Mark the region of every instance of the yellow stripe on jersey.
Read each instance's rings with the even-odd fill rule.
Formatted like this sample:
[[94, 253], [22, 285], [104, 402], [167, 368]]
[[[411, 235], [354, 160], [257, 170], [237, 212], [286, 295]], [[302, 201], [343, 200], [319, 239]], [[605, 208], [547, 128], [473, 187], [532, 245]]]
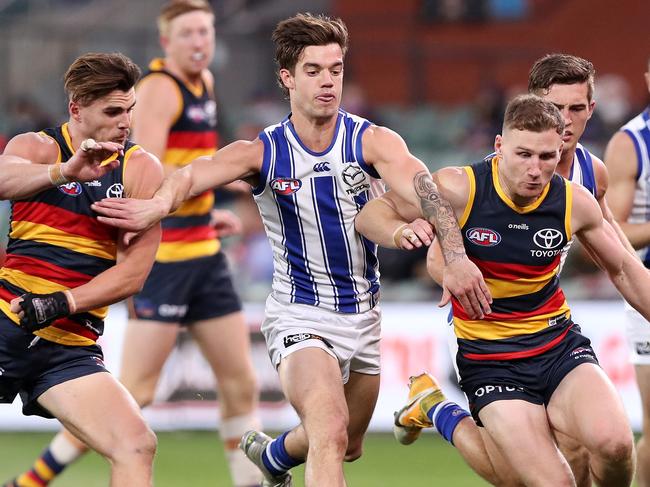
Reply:
[[[66, 345], [77, 346], [82, 346], [91, 345], [95, 343], [93, 340], [76, 334], [52, 327], [48, 327], [34, 332], [34, 334], [47, 340]], [[19, 326], [20, 321], [17, 315], [11, 312], [9, 303], [4, 300], [0, 299], [0, 310], [12, 321], [18, 326]]]
[[211, 156], [215, 153], [216, 149], [208, 149], [204, 148], [194, 149], [180, 149], [168, 148], [165, 152], [163, 158], [164, 163], [173, 166], [183, 167], [187, 165], [197, 158], [207, 156]]
[[219, 240], [206, 240], [194, 242], [186, 242], [182, 241], [176, 242], [161, 242], [156, 255], [156, 262], [172, 262], [186, 260], [214, 255], [220, 250], [221, 245]]
[[63, 247], [69, 250], [106, 259], [115, 260], [117, 253], [116, 241], [99, 241], [76, 235], [73, 235], [46, 225], [33, 223], [26, 221], [15, 221], [11, 223], [11, 230], [10, 237], [17, 239], [28, 240]]
[[489, 290], [492, 297], [496, 299], [501, 298], [505, 298], [521, 296], [537, 292], [544, 288], [558, 272], [558, 266], [550, 272], [546, 274], [529, 278], [522, 278], [514, 280], [508, 280], [493, 278], [486, 278], [485, 282]]
[[468, 200], [462, 215], [458, 223], [460, 228], [464, 228], [463, 227], [470, 215], [475, 196], [476, 187], [475, 176], [473, 171], [471, 167], [465, 165], [464, 169], [467, 174], [470, 186], [469, 191]]
[[565, 230], [567, 241], [571, 241], [572, 237], [571, 219], [572, 213], [572, 186], [570, 180], [565, 180], [566, 194], [565, 220]]
[[[48, 280], [43, 278], [27, 274], [19, 270], [7, 268], [0, 268], [0, 280], [4, 280], [12, 285], [29, 292], [44, 294], [70, 289], [63, 285]], [[108, 307], [106, 306], [88, 312], [102, 319], [107, 315]]]
[[570, 313], [568, 305], [565, 300], [560, 309], [544, 314], [533, 316], [528, 322], [524, 319], [515, 321], [505, 321], [463, 320], [453, 316], [454, 329], [456, 336], [461, 339], [472, 340], [494, 340], [505, 339], [517, 336], [535, 333], [549, 327], [549, 319], [561, 316], [568, 317]]
[[[124, 177], [126, 169], [127, 164], [132, 154], [137, 150], [141, 148], [142, 147], [138, 145], [134, 145], [125, 152], [123, 160], [122, 169], [122, 177], [123, 181], [126, 181], [126, 178]], [[104, 164], [104, 162], [101, 163]]]
[[208, 192], [184, 202], [178, 209], [171, 214], [171, 216], [195, 216], [208, 214], [212, 210], [214, 203], [214, 195], [212, 192]]
[[502, 188], [498, 176], [498, 161], [499, 157], [495, 156], [492, 160], [492, 176], [494, 188], [499, 196], [505, 204], [518, 213], [523, 214], [531, 212], [538, 208], [544, 200], [549, 192], [551, 183], [550, 182], [546, 185], [538, 198], [532, 203], [524, 207], [521, 207], [515, 204], [506, 194]]
[[96, 342], [83, 336], [53, 327], [48, 327], [37, 331], [34, 334], [49, 341], [70, 346], [86, 346], [95, 344]]

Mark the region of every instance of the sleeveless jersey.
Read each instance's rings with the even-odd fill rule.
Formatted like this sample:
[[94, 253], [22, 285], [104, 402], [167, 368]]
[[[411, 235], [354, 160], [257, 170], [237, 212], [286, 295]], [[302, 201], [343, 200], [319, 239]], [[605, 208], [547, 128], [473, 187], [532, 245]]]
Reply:
[[465, 167], [470, 181], [470, 194], [467, 206], [459, 222], [468, 256], [480, 269], [493, 298], [492, 312], [482, 320], [471, 320], [457, 300], [452, 300], [454, 329], [458, 339], [459, 353], [470, 359], [506, 360], [537, 355], [549, 349], [562, 339], [570, 327], [568, 306], [558, 280], [562, 250], [571, 237], [571, 187], [568, 181], [555, 173], [538, 199], [526, 207], [517, 207], [506, 195], [500, 185], [497, 174], [498, 157], [488, 161], [484, 161]]
[[[198, 157], [211, 155], [216, 151], [218, 144], [216, 103], [202, 80], [201, 87], [197, 89], [188, 85], [166, 70], [162, 59], [156, 59], [151, 62], [149, 71], [139, 83], [143, 83], [150, 76], [167, 76], [173, 80], [178, 92], [178, 97], [181, 101], [176, 118], [169, 131], [166, 149], [162, 159], [165, 164], [181, 167], [186, 165]], [[214, 255], [219, 251], [220, 245], [216, 231], [210, 224], [210, 213], [214, 204], [214, 192], [209, 190], [185, 202], [172, 214], [162, 220], [162, 237], [156, 258], [157, 262], [172, 262]]]
[[354, 222], [356, 215], [370, 199], [383, 193], [384, 188], [377, 172], [365, 163], [362, 152], [361, 135], [371, 124], [366, 120], [339, 110], [333, 138], [329, 147], [321, 153], [313, 152], [302, 143], [289, 118], [278, 124], [266, 128], [259, 135], [264, 144], [264, 153], [259, 186], [252, 189], [273, 251], [274, 264], [273, 293], [280, 302], [308, 304], [343, 313], [358, 313], [373, 308], [378, 297], [379, 279], [376, 245], [355, 231]]
[[[646, 110], [631, 120], [620, 129], [630, 136], [634, 144], [637, 160], [637, 165], [636, 184], [632, 207], [628, 222], [635, 224], [644, 223], [650, 221], [650, 112], [648, 108]], [[637, 253], [646, 267], [650, 268], [650, 247], [637, 250]]]
[[[12, 299], [27, 292], [50, 293], [80, 286], [114, 265], [116, 261], [118, 230], [99, 222], [90, 207], [92, 203], [107, 197], [122, 197], [124, 170], [131, 154], [140, 147], [127, 141], [119, 167], [97, 180], [82, 183], [74, 182], [48, 189], [23, 200], [12, 201], [11, 223], [6, 261], [0, 272], [0, 310], [15, 322], [19, 322], [18, 317], [10, 311], [9, 304]], [[35, 332], [38, 336], [51, 341], [67, 345], [92, 345], [103, 332], [103, 321], [108, 311], [108, 306], [74, 315], [54, 321], [50, 326]], [[50, 136], [60, 148], [57, 163], [64, 163], [74, 154], [66, 123], [60, 127], [47, 129], [40, 133]]]

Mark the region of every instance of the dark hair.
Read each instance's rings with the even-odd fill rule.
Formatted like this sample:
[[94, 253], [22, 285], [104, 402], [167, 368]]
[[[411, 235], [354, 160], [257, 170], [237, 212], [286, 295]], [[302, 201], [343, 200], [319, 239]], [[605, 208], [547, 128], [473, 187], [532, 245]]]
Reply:
[[171, 0], [162, 7], [157, 20], [158, 29], [160, 35], [167, 35], [169, 24], [173, 19], [181, 15], [198, 10], [214, 15], [214, 12], [210, 4], [205, 0]]
[[345, 23], [339, 18], [332, 18], [322, 15], [315, 16], [309, 13], [301, 13], [278, 23], [272, 35], [272, 39], [275, 45], [275, 60], [277, 67], [276, 75], [279, 85], [287, 95], [288, 91], [284, 86], [280, 76], [280, 69], [287, 69], [293, 74], [296, 65], [305, 48], [309, 46], [322, 46], [334, 43], [339, 44], [344, 56], [348, 47], [348, 32]]
[[116, 90], [127, 92], [134, 87], [141, 74], [140, 68], [127, 57], [120, 53], [88, 53], [76, 59], [68, 69], [64, 77], [64, 87], [69, 99], [82, 105], [86, 106], [98, 99]]
[[591, 62], [579, 57], [571, 55], [554, 53], [555, 54], [548, 54], [536, 61], [530, 70], [529, 77], [528, 92], [536, 94], [547, 93], [552, 84], [563, 84], [588, 83], [588, 101], [592, 100], [594, 89], [594, 83], [595, 69]]
[[535, 132], [541, 132], [552, 129], [562, 136], [565, 124], [563, 116], [555, 105], [534, 94], [526, 94], [517, 96], [508, 103], [504, 117], [503, 132], [507, 129], [513, 129], [530, 131]]

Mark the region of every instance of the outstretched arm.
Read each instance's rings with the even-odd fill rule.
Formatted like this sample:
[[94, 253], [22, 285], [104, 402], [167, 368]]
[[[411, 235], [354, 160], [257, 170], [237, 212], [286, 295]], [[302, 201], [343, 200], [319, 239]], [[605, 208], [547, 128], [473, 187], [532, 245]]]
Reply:
[[583, 187], [573, 184], [573, 190], [572, 227], [576, 235], [594, 261], [608, 273], [612, 282], [627, 301], [650, 321], [650, 295], [648, 291], [650, 287], [650, 272], [631, 254], [623, 246], [611, 225], [602, 217], [602, 213], [596, 202]]
[[425, 219], [433, 225], [441, 247], [446, 267], [444, 288], [450, 292], [473, 317], [482, 318], [485, 313], [490, 313], [491, 297], [478, 267], [467, 258], [454, 209], [448, 200], [443, 197], [425, 165], [410, 153], [404, 141], [398, 134], [385, 128], [373, 126], [364, 132], [362, 143], [364, 156], [368, 163], [372, 164], [393, 191], [414, 206], [419, 207]]
[[56, 164], [58, 157], [58, 148], [52, 139], [46, 136], [32, 132], [19, 135], [15, 137], [9, 142], [0, 158], [0, 199], [11, 200], [18, 200], [27, 198], [47, 189], [74, 181], [89, 181], [99, 178], [116, 167], [119, 163], [115, 161], [102, 164], [104, 160], [123, 149], [122, 145], [111, 142], [96, 142], [85, 146], [85, 150], [80, 149], [64, 164]]
[[263, 142], [258, 139], [254, 141], [238, 141], [230, 144], [209, 157], [200, 157], [188, 165], [166, 177], [161, 187], [150, 200], [142, 200], [111, 198], [103, 200], [93, 205], [93, 209], [101, 215], [98, 219], [103, 222], [130, 231], [140, 231], [149, 227], [180, 206], [183, 201], [198, 195], [207, 190], [218, 187], [236, 180], [254, 176], [260, 172], [263, 154]]
[[368, 202], [357, 216], [355, 220], [355, 227], [358, 232], [379, 245], [386, 248], [396, 248], [408, 250], [430, 245], [433, 238], [433, 228], [429, 223], [420, 218], [420, 211], [391, 191], [389, 191], [380, 197]]

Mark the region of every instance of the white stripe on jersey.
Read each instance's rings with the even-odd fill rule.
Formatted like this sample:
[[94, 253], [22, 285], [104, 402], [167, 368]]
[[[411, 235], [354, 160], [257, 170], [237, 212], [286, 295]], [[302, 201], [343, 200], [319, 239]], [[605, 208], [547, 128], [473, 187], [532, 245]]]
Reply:
[[371, 124], [367, 120], [340, 110], [332, 142], [323, 153], [315, 153], [304, 146], [297, 136], [289, 119], [265, 129], [260, 135], [265, 147], [260, 186], [253, 191], [273, 251], [274, 261], [273, 294], [281, 302], [293, 302], [313, 305], [344, 313], [356, 313], [366, 311], [374, 306], [379, 288], [379, 276], [375, 245], [357, 233], [354, 227], [355, 217], [368, 200], [383, 194], [385, 190], [374, 169], [366, 165], [361, 152], [361, 138], [364, 131]]

